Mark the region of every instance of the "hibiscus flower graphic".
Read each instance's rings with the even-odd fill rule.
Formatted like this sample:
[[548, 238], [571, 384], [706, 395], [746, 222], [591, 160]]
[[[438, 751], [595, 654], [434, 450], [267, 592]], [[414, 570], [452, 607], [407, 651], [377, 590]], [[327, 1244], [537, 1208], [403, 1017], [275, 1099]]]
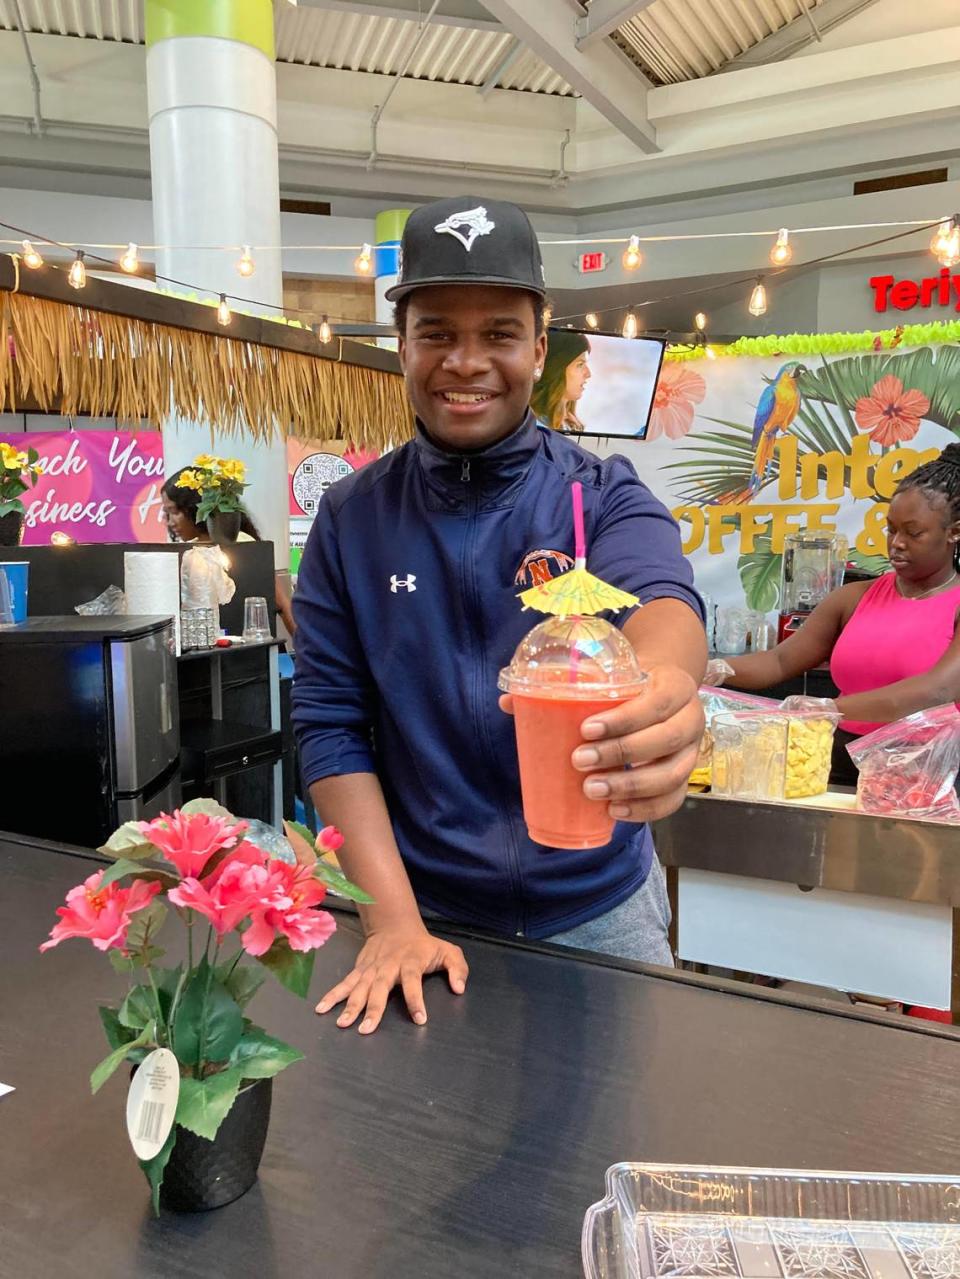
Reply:
[[693, 426], [695, 405], [701, 403], [706, 393], [706, 385], [702, 375], [682, 363], [668, 362], [662, 366], [654, 397], [647, 434], [647, 439], [654, 439], [662, 435], [674, 440], [683, 438]]
[[891, 374], [887, 374], [876, 382], [869, 395], [858, 399], [854, 411], [855, 420], [860, 430], [869, 433], [872, 440], [883, 447], [912, 439], [917, 435], [921, 420], [930, 408], [930, 402], [927, 396], [917, 389], [904, 390], [902, 380]]

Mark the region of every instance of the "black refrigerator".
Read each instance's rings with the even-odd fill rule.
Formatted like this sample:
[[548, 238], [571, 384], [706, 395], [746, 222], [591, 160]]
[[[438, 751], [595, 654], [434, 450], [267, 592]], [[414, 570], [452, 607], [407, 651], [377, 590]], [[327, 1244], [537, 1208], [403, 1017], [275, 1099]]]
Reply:
[[23, 624], [0, 626], [0, 829], [88, 847], [100, 846], [117, 826], [130, 819], [148, 819], [176, 807], [180, 800], [178, 692], [172, 618], [166, 617], [96, 617], [58, 616], [30, 618]]

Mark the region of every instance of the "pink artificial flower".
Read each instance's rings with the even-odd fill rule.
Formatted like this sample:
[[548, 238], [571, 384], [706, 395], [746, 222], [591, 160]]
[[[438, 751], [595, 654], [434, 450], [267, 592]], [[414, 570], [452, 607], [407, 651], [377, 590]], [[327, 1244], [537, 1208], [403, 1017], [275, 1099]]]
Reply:
[[96, 948], [103, 951], [113, 948], [123, 949], [132, 915], [145, 908], [162, 888], [161, 883], [136, 880], [128, 887], [123, 887], [116, 881], [101, 889], [100, 885], [105, 872], [101, 870], [88, 877], [83, 884], [69, 890], [66, 899], [66, 905], [56, 910], [60, 920], [52, 929], [49, 940], [38, 948], [43, 952], [70, 938], [79, 937], [90, 939]]
[[251, 891], [256, 893], [259, 899], [251, 912], [251, 922], [242, 937], [243, 948], [254, 957], [267, 953], [278, 935], [285, 937], [294, 951], [309, 951], [323, 945], [335, 931], [335, 921], [328, 912], [315, 909], [325, 898], [326, 888], [314, 878], [310, 867], [273, 860], [264, 867], [250, 867], [246, 876]]
[[204, 916], [216, 931], [220, 940], [243, 920], [260, 900], [256, 885], [246, 877], [251, 867], [262, 867], [267, 857], [262, 850], [245, 840], [223, 860], [202, 882], [194, 876], [185, 877], [179, 885], [169, 891], [168, 898], [172, 903], [183, 908], [191, 909]]
[[914, 438], [918, 433], [921, 420], [930, 408], [929, 398], [916, 388], [904, 390], [903, 382], [893, 374], [887, 374], [876, 382], [869, 395], [857, 400], [853, 415], [860, 430], [870, 434], [872, 441], [882, 446], [893, 445]]
[[139, 829], [146, 839], [160, 850], [165, 858], [175, 866], [182, 878], [198, 877], [213, 855], [237, 842], [247, 827], [246, 823], [200, 813], [188, 815], [177, 809], [173, 815], [163, 814], [151, 822], [139, 822]]
[[647, 433], [647, 439], [653, 439], [665, 434], [670, 439], [680, 439], [690, 431], [694, 421], [694, 406], [702, 402], [706, 393], [706, 383], [701, 374], [679, 362], [665, 362], [662, 366], [655, 392]]
[[335, 853], [344, 844], [344, 838], [340, 831], [334, 826], [326, 826], [319, 833], [315, 842], [315, 847], [319, 853]]

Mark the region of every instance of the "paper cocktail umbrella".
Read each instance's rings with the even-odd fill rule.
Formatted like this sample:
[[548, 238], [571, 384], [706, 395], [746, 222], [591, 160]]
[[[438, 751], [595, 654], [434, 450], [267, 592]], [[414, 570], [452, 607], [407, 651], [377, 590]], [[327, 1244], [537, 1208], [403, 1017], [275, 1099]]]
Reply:
[[636, 597], [609, 584], [587, 571], [582, 492], [582, 485], [576, 481], [572, 487], [575, 540], [575, 563], [573, 569], [547, 582], [522, 592], [519, 597], [525, 610], [530, 608], [562, 618], [597, 614], [606, 611], [617, 611], [640, 603]]

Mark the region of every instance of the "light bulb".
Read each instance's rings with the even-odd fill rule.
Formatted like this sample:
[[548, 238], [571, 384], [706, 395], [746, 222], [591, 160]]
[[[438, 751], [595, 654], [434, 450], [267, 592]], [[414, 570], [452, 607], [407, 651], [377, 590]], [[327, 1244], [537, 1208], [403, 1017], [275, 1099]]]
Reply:
[[960, 218], [956, 215], [940, 225], [931, 242], [931, 250], [942, 268], [951, 268], [960, 262]]
[[229, 325], [232, 319], [232, 315], [225, 294], [221, 292], [219, 304], [217, 310], [217, 319], [219, 324], [223, 326]]
[[136, 243], [130, 242], [125, 253], [120, 259], [120, 265], [122, 270], [129, 274], [136, 274], [139, 269], [138, 249]]
[[240, 275], [245, 278], [251, 277], [255, 271], [255, 265], [249, 245], [244, 245], [242, 251], [241, 256], [236, 265], [237, 270]]
[[633, 311], [628, 311], [622, 327], [622, 336], [629, 339], [636, 338], [639, 328], [637, 316]]
[[76, 257], [70, 268], [68, 275], [68, 283], [74, 288], [78, 290], [86, 286], [86, 271], [83, 251], [77, 251]]
[[777, 239], [769, 254], [770, 261], [775, 265], [784, 265], [790, 262], [793, 256], [793, 249], [789, 241], [789, 231], [785, 228], [781, 228], [778, 233]]
[[714, 349], [711, 345], [707, 344], [705, 347], [705, 355], [707, 359], [711, 360], [715, 360], [717, 357], [716, 353]]
[[331, 327], [325, 315], [317, 329], [317, 335], [320, 343], [326, 345], [332, 340], [332, 332]]
[[706, 314], [701, 311], [694, 316], [694, 325], [697, 330], [701, 332], [705, 331], [707, 326], [708, 318]]
[[76, 545], [76, 539], [67, 533], [62, 531], [56, 531], [51, 534], [50, 543], [55, 546], [71, 546]]
[[553, 307], [549, 304], [545, 304], [543, 312], [543, 324], [545, 328], [549, 327], [553, 319]]
[[643, 260], [643, 255], [639, 245], [639, 237], [636, 235], [632, 235], [629, 240], [628, 246], [623, 255], [622, 261], [625, 269], [631, 271], [637, 269], [641, 264]]
[[597, 329], [599, 326], [599, 320], [596, 313], [590, 312], [585, 315], [585, 321], [588, 327], [592, 329]]
[[354, 263], [354, 267], [357, 272], [362, 275], [368, 275], [372, 270], [372, 249], [370, 244], [364, 242], [360, 253]]
[[758, 277], [757, 281], [750, 298], [748, 309], [751, 314], [758, 317], [764, 315], [767, 311], [767, 299], [766, 292], [762, 277]]
[[44, 264], [44, 259], [28, 239], [22, 242], [23, 252], [23, 259], [24, 265], [31, 269], [35, 270], [41, 268]]

